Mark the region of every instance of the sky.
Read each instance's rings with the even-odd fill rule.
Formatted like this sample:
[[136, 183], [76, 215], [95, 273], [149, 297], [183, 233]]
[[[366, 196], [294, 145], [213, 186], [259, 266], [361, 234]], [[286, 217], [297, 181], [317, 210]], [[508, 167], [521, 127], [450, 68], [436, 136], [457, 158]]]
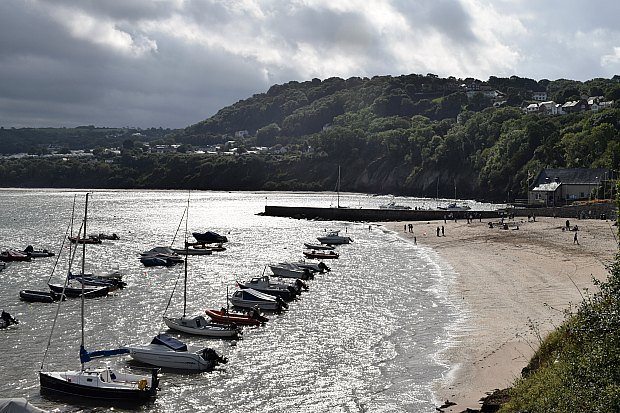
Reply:
[[609, 0], [279, 0], [0, 0], [0, 127], [72, 127], [80, 125], [151, 128], [182, 128], [206, 119], [224, 107], [267, 90], [271, 85], [317, 78], [434, 73], [442, 77], [474, 77], [486, 81], [489, 76], [584, 80], [620, 74], [620, 1]]

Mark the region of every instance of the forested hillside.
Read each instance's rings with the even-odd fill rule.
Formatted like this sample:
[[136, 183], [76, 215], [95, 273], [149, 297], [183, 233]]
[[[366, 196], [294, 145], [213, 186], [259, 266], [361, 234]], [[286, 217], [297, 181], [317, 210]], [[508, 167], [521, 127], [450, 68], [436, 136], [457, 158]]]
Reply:
[[[620, 159], [620, 111], [612, 101], [620, 99], [620, 78], [596, 79], [584, 82], [565, 80], [535, 80], [516, 77], [504, 78], [492, 77], [485, 82], [469, 79], [441, 78], [430, 74], [341, 79], [337, 78], [274, 85], [265, 93], [255, 95], [225, 108], [206, 120], [166, 135], [162, 142], [182, 144], [183, 154], [150, 154], [138, 143], [148, 141], [143, 137], [130, 136], [129, 146], [125, 138], [122, 155], [73, 163], [85, 171], [78, 180], [64, 178], [51, 181], [50, 176], [66, 176], [67, 161], [10, 160], [0, 163], [0, 182], [5, 186], [82, 186], [158, 188], [191, 187], [203, 189], [296, 189], [333, 190], [338, 164], [342, 169], [342, 190], [426, 196], [453, 196], [456, 186], [459, 196], [501, 201], [524, 196], [529, 181], [543, 167], [604, 167], [618, 170]], [[552, 114], [531, 104], [541, 101], [541, 94], [548, 101], [554, 101], [558, 107], [567, 102], [582, 103], [581, 109], [566, 108], [566, 114]], [[193, 153], [191, 150], [232, 140], [236, 155]], [[246, 153], [256, 146], [272, 148], [259, 153]], [[49, 174], [41, 173], [41, 168], [50, 169]], [[91, 170], [94, 180], [87, 179]]]

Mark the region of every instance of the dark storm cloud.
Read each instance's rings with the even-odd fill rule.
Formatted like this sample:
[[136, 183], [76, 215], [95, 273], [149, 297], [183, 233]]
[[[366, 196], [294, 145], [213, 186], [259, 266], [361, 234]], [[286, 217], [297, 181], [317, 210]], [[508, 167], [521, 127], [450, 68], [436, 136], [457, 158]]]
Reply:
[[273, 83], [320, 78], [432, 72], [444, 76], [472, 76], [484, 79], [490, 75], [585, 79], [620, 72], [620, 37], [615, 21], [620, 5], [609, 0], [595, 4], [574, 1], [430, 0], [353, 0], [345, 1], [193, 0], [1, 0], [0, 5], [0, 126], [70, 126], [90, 123], [101, 126], [182, 127], [203, 120], [228, 104], [267, 90]]

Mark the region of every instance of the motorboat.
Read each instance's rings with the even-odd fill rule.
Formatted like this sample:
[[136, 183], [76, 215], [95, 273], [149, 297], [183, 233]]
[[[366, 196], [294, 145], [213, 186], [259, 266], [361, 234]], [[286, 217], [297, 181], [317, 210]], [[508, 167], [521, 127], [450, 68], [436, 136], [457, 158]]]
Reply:
[[326, 235], [321, 237], [317, 237], [317, 239], [321, 244], [334, 245], [348, 244], [354, 241], [350, 237], [338, 235], [340, 231], [331, 231]]
[[304, 247], [308, 249], [319, 250], [333, 250], [336, 248], [335, 247], [331, 245], [317, 244], [304, 243]]
[[213, 243], [220, 244], [228, 242], [227, 237], [211, 231], [207, 231], [203, 233], [197, 232], [193, 232], [192, 235], [199, 243], [204, 244], [208, 244]]
[[281, 298], [262, 293], [251, 288], [239, 289], [230, 297], [230, 302], [235, 306], [242, 308], [252, 308], [257, 307], [261, 310], [278, 311], [288, 308], [288, 305]]
[[259, 310], [252, 308], [246, 313], [239, 313], [230, 311], [223, 307], [221, 310], [216, 310], [208, 309], [204, 311], [213, 321], [220, 323], [232, 323], [242, 325], [258, 326], [270, 320], [259, 312]]
[[299, 267], [290, 263], [280, 263], [276, 264], [270, 264], [269, 266], [272, 272], [276, 276], [286, 278], [295, 278], [299, 279], [306, 280], [313, 278], [313, 273], [308, 269]]
[[296, 288], [287, 283], [279, 283], [271, 282], [269, 276], [263, 276], [261, 277], [255, 277], [246, 282], [237, 282], [238, 287], [242, 289], [250, 288], [255, 290], [272, 296], [279, 297], [286, 301], [291, 301], [299, 294], [301, 287]]
[[68, 240], [69, 239], [71, 243], [86, 244], [101, 244], [102, 242], [100, 238], [96, 236], [92, 235], [87, 236], [89, 237], [84, 237], [80, 238], [77, 236], [68, 236]]
[[9, 250], [2, 251], [0, 254], [0, 261], [9, 262], [26, 261], [30, 261], [31, 257], [24, 253], [20, 251], [12, 249], [7, 249]]
[[159, 246], [160, 247], [155, 247], [150, 250], [141, 253], [140, 261], [147, 267], [154, 266], [171, 266], [184, 261], [183, 259], [169, 247], [165, 247]]
[[15, 324], [19, 324], [19, 321], [12, 316], [11, 315], [11, 314], [3, 310], [0, 314], [0, 329], [3, 329]]
[[401, 210], [410, 210], [411, 208], [410, 206], [397, 204], [393, 201], [390, 201], [389, 203], [383, 204], [378, 207], [381, 209]]
[[54, 256], [56, 254], [45, 249], [39, 250], [34, 250], [33, 246], [32, 245], [28, 245], [22, 252], [27, 255], [33, 258], [48, 257]]
[[61, 297], [63, 301], [66, 297], [61, 294], [51, 291], [47, 291], [25, 290], [21, 290], [19, 293], [20, 300], [28, 302], [33, 302], [52, 303], [61, 299]]
[[234, 324], [225, 324], [210, 322], [206, 320], [204, 316], [200, 315], [189, 316], [184, 315], [180, 317], [163, 317], [164, 322], [170, 329], [182, 332], [187, 334], [198, 335], [208, 337], [230, 339], [238, 339], [242, 332], [242, 328]]
[[460, 205], [455, 202], [454, 202], [444, 206], [438, 206], [437, 208], [441, 210], [450, 211], [466, 211], [471, 209], [471, 207], [465, 204]]
[[331, 268], [327, 266], [324, 262], [320, 261], [318, 262], [314, 262], [302, 260], [303, 261], [298, 261], [292, 262], [290, 263], [294, 265], [301, 268], [307, 269], [315, 273], [319, 273], [330, 272]]
[[162, 368], [187, 371], [211, 371], [220, 363], [225, 364], [228, 360], [220, 355], [212, 348], [193, 349], [189, 348], [186, 344], [166, 334], [157, 334], [149, 344], [128, 346], [123, 348], [128, 349], [130, 357], [138, 362]]
[[304, 251], [303, 254], [306, 258], [323, 259], [337, 259], [339, 258], [339, 254], [334, 251], [315, 251], [311, 250], [313, 251]]

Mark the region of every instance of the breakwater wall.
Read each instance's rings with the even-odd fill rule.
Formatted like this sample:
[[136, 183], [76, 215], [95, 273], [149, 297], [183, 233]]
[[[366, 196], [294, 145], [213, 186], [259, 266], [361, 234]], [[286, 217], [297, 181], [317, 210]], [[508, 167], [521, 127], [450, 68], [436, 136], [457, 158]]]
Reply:
[[469, 215], [476, 219], [490, 219], [499, 218], [508, 214], [520, 217], [533, 216], [540, 216], [582, 219], [599, 219], [603, 218], [616, 220], [617, 210], [615, 203], [600, 203], [602, 204], [579, 205], [560, 207], [534, 208], [511, 208], [493, 211], [485, 210], [452, 211], [434, 210], [408, 210], [386, 209], [354, 208], [328, 208], [273, 206], [265, 206], [265, 212], [261, 215], [279, 217], [286, 217], [298, 219], [330, 220], [341, 221], [371, 222], [408, 221], [427, 221], [449, 219], [466, 219]]
[[346, 221], [377, 222], [386, 221], [427, 221], [444, 219], [444, 217], [449, 218], [465, 219], [470, 214], [476, 218], [486, 219], [500, 217], [499, 211], [454, 211], [450, 212], [439, 210], [417, 210], [413, 209], [409, 210], [385, 209], [347, 208], [325, 208], [270, 206], [265, 206], [265, 211], [263, 215], [281, 217], [287, 217], [301, 219], [333, 220]]

